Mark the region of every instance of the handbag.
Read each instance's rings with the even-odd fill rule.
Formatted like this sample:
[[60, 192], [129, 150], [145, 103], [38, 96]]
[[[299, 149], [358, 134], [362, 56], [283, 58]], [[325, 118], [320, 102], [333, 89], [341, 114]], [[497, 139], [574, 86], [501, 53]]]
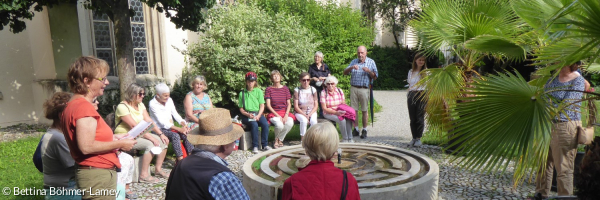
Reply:
[[591, 144], [592, 141], [594, 136], [594, 128], [592, 125], [595, 123], [596, 119], [596, 108], [595, 103], [591, 100], [586, 100], [588, 101], [587, 106], [588, 104], [588, 114], [589, 114], [588, 118], [587, 127], [578, 126], [577, 129], [577, 138], [578, 144], [582, 144], [586, 145]]

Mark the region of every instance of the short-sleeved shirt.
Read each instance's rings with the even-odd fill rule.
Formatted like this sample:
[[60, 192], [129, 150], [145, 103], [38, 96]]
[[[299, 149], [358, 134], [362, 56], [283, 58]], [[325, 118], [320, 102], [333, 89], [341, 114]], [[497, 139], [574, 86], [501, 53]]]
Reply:
[[[119, 123], [120, 120], [121, 122], [121, 117], [128, 115], [132, 115], [131, 116], [136, 123], [136, 124], [142, 121], [144, 117], [143, 113], [146, 109], [145, 105], [141, 102], [138, 105], [138, 110], [135, 109], [126, 103], [122, 101], [117, 107], [115, 113], [115, 124]], [[129, 125], [125, 123], [120, 123], [115, 129], [114, 134], [118, 134], [126, 133], [134, 127], [129, 127]]]
[[305, 113], [303, 114], [308, 114], [314, 107], [315, 94], [317, 93], [316, 89], [313, 87], [311, 87], [304, 89], [298, 87], [293, 90], [298, 94], [298, 107]]
[[[570, 81], [564, 83], [560, 82], [558, 77], [549, 80], [545, 87], [545, 91], [558, 90], [550, 92], [550, 93], [557, 101], [562, 102], [564, 101], [572, 103], [582, 99], [585, 86], [585, 81], [582, 76], [578, 76], [578, 77]], [[577, 111], [579, 111], [581, 106], [581, 102], [577, 102], [579, 103], [572, 104], [564, 110], [564, 114], [562, 111], [560, 114], [559, 120], [563, 121], [567, 121], [571, 120], [573, 121], [577, 121], [581, 119], [581, 113]], [[553, 106], [556, 107], [558, 106], [558, 102], [553, 102]], [[570, 91], [563, 91], [565, 90], [574, 90], [581, 91], [583, 92]]]
[[77, 135], [83, 133], [76, 133], [76, 121], [82, 118], [91, 117], [97, 120], [95, 139], [96, 141], [107, 142], [113, 141], [113, 134], [111, 129], [89, 101], [82, 97], [73, 100], [67, 104], [67, 105], [61, 116], [61, 124], [62, 128], [65, 132], [65, 138], [69, 147], [71, 155], [75, 162], [82, 166], [90, 166], [100, 168], [104, 168], [121, 167], [120, 163], [116, 154], [116, 152], [111, 152], [84, 155], [79, 148], [77, 141]]
[[[326, 77], [328, 77], [329, 74], [331, 74], [330, 70], [327, 64], [326, 64], [322, 62], [322, 69], [318, 69], [316, 62], [309, 66], [308, 74], [309, 73], [311, 78]], [[311, 79], [310, 84], [311, 86], [316, 87], [317, 87], [315, 82], [312, 80]]]
[[[245, 88], [242, 92], [239, 93], [238, 106], [249, 112], [258, 112], [260, 108], [260, 104], [264, 104], [265, 103], [263, 91], [259, 88], [255, 88], [251, 91], [247, 91]], [[243, 104], [242, 103], [242, 93], [244, 93], [245, 109]]]
[[288, 105], [287, 100], [291, 99], [291, 95], [288, 86], [284, 86], [280, 88], [268, 87], [265, 92], [265, 99], [270, 99], [271, 101], [270, 103], [272, 108], [277, 112], [286, 111]]
[[75, 160], [71, 156], [68, 146], [63, 133], [56, 129], [50, 128], [44, 136], [42, 141], [41, 150], [43, 166], [44, 182], [44, 186], [61, 187], [67, 187], [69, 180], [75, 177], [76, 170], [75, 167]]
[[374, 61], [368, 57], [366, 57], [365, 62], [361, 63], [360, 63], [358, 58], [353, 60], [352, 61], [348, 66], [346, 69], [347, 69], [355, 65], [359, 65], [359, 69], [352, 69], [350, 82], [352, 86], [369, 87], [369, 86], [371, 82], [369, 74], [362, 69], [363, 67], [367, 67], [370, 71], [374, 72], [376, 77], [378, 77], [378, 73], [376, 65]]
[[320, 103], [325, 103], [327, 108], [337, 109], [338, 105], [345, 103], [345, 98], [344, 94], [342, 90], [336, 87], [334, 91], [330, 92], [326, 89], [325, 88], [322, 92], [321, 90]]

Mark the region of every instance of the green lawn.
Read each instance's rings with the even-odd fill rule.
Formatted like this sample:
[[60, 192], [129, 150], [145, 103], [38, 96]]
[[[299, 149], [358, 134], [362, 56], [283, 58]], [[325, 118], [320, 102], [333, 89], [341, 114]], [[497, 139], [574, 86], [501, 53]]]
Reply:
[[43, 189], [43, 174], [36, 169], [33, 163], [32, 158], [41, 136], [39, 137], [32, 137], [15, 141], [0, 143], [0, 187], [2, 188], [9, 187], [11, 191], [11, 195], [2, 197], [1, 199], [44, 199], [44, 196], [13, 196], [12, 191], [14, 187], [18, 187], [21, 189], [30, 188]]

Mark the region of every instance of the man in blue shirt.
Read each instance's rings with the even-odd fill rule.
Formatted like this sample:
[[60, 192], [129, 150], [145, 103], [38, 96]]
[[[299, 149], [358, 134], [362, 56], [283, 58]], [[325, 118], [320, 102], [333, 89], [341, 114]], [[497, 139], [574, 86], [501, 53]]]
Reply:
[[[376, 64], [372, 59], [367, 57], [367, 50], [365, 46], [359, 46], [357, 49], [357, 58], [352, 61], [344, 71], [344, 75], [352, 74], [350, 81], [351, 87], [350, 92], [351, 106], [358, 114], [359, 106], [360, 106], [362, 113], [362, 124], [363, 126], [361, 138], [363, 139], [367, 137], [368, 115], [369, 89], [373, 81], [377, 79], [378, 75]], [[358, 136], [358, 124], [356, 120], [354, 123], [353, 136]]]
[[177, 199], [201, 200], [205, 199], [226, 200], [234, 199], [249, 200], [249, 197], [241, 182], [227, 166], [228, 164], [224, 159], [231, 154], [234, 148], [236, 139], [240, 138], [244, 131], [240, 126], [232, 124], [229, 111], [221, 108], [212, 108], [203, 112], [199, 118], [199, 131], [188, 133], [188, 139], [195, 147], [191, 155], [185, 158], [178, 163], [172, 171], [166, 186], [166, 195], [165, 199]]

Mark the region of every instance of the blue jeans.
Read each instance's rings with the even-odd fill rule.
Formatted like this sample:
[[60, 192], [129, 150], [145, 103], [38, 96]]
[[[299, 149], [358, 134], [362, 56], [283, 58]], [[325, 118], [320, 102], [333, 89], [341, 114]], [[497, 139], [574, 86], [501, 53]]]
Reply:
[[263, 116], [262, 115], [258, 121], [248, 121], [248, 117], [244, 116], [242, 116], [242, 123], [248, 127], [249, 127], [252, 137], [252, 144], [253, 148], [255, 147], [259, 147], [258, 140], [258, 128], [260, 125], [261, 129], [261, 138], [262, 148], [264, 148], [268, 146], [269, 125], [265, 117]]
[[77, 189], [75, 180], [70, 180], [69, 179], [68, 186], [64, 188], [60, 188], [54, 187], [52, 191], [49, 189], [45, 189], [46, 193], [45, 200], [81, 200], [82, 196], [81, 195], [77, 195], [77, 192], [73, 191], [69, 192], [70, 189]]

